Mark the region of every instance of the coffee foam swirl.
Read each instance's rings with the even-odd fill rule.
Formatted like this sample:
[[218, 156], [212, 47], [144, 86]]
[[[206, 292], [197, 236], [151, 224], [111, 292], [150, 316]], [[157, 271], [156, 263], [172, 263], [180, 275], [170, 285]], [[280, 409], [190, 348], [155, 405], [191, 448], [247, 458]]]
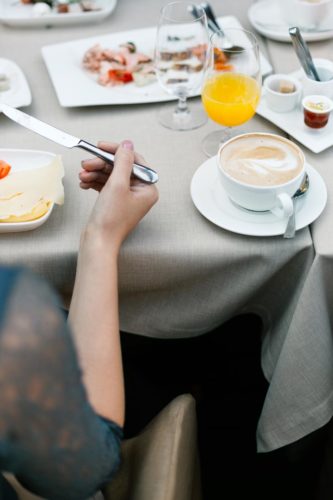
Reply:
[[241, 140], [237, 140], [229, 144], [227, 148], [221, 152], [221, 163], [225, 171], [231, 176], [244, 183], [255, 185], [273, 185], [285, 183], [297, 176], [302, 168], [303, 162], [302, 156], [294, 146], [277, 139], [267, 138], [248, 137]]

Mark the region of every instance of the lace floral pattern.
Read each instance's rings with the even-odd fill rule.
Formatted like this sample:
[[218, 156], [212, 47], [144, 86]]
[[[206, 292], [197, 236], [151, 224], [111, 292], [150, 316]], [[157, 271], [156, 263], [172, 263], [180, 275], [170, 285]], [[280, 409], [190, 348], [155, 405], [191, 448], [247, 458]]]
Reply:
[[26, 488], [39, 495], [52, 500], [83, 500], [94, 494], [108, 480], [119, 465], [121, 429], [115, 424], [97, 416], [88, 402], [70, 333], [56, 297], [47, 284], [27, 271], [10, 272], [0, 269], [0, 288], [7, 287], [6, 302], [1, 314], [0, 337], [0, 470], [12, 472]]

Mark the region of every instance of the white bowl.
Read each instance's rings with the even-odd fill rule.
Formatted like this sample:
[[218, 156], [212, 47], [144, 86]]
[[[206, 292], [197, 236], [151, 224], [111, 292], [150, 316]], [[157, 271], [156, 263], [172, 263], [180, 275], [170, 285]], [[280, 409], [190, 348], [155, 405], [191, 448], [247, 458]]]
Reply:
[[[0, 159], [4, 159], [11, 165], [12, 169], [21, 170], [35, 168], [40, 168], [51, 162], [57, 155], [53, 153], [44, 151], [19, 149], [8, 149], [0, 148]], [[22, 222], [4, 222], [0, 223], [0, 233], [11, 232], [19, 232], [33, 230], [45, 223], [50, 216], [54, 205], [52, 202], [48, 211], [42, 216], [34, 220]]]

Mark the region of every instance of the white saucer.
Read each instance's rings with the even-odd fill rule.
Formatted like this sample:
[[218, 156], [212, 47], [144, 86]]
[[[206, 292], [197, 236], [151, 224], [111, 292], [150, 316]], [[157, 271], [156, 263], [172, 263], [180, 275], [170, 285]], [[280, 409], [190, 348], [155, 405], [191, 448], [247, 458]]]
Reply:
[[[258, 32], [267, 37], [274, 40], [288, 42], [292, 42], [288, 30], [289, 27], [281, 17], [279, 8], [277, 4], [278, 0], [260, 0], [251, 6], [248, 11], [248, 17], [251, 24]], [[324, 25], [313, 31], [307, 31], [301, 30], [303, 38], [307, 41], [316, 41], [329, 39], [333, 37], [333, 16], [326, 20]]]
[[[270, 212], [258, 213], [252, 213], [233, 204], [227, 195], [220, 182], [217, 175], [216, 156], [204, 162], [196, 171], [192, 179], [191, 186], [191, 195], [193, 203], [202, 215], [210, 221], [220, 227], [239, 234], [254, 236], [274, 236], [283, 234], [286, 226], [286, 220], [278, 218]], [[322, 178], [316, 170], [307, 163], [306, 170], [309, 176], [310, 186], [307, 194], [305, 195], [296, 202], [296, 230], [300, 230], [313, 222], [322, 212], [326, 204], [327, 198], [327, 192], [325, 184]]]

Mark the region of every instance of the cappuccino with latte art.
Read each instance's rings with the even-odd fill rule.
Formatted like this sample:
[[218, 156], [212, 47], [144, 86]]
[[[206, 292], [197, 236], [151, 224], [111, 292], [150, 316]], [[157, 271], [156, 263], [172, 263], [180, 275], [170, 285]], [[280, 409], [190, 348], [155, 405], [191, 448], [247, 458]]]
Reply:
[[298, 147], [288, 140], [282, 138], [271, 136], [265, 136], [258, 134], [251, 134], [251, 136], [240, 136], [235, 140], [231, 141], [228, 147], [221, 150], [220, 159], [221, 166], [227, 174], [239, 181], [246, 184], [261, 186], [272, 186], [286, 183], [299, 175], [303, 168], [304, 159], [303, 154]]
[[279, 217], [288, 217], [294, 211], [292, 197], [301, 184], [305, 171], [305, 158], [301, 149], [295, 144], [289, 140], [274, 134], [264, 133], [248, 133], [232, 138], [220, 147], [217, 157], [217, 165], [219, 178], [224, 189], [232, 201], [241, 207], [254, 211], [270, 211]]

